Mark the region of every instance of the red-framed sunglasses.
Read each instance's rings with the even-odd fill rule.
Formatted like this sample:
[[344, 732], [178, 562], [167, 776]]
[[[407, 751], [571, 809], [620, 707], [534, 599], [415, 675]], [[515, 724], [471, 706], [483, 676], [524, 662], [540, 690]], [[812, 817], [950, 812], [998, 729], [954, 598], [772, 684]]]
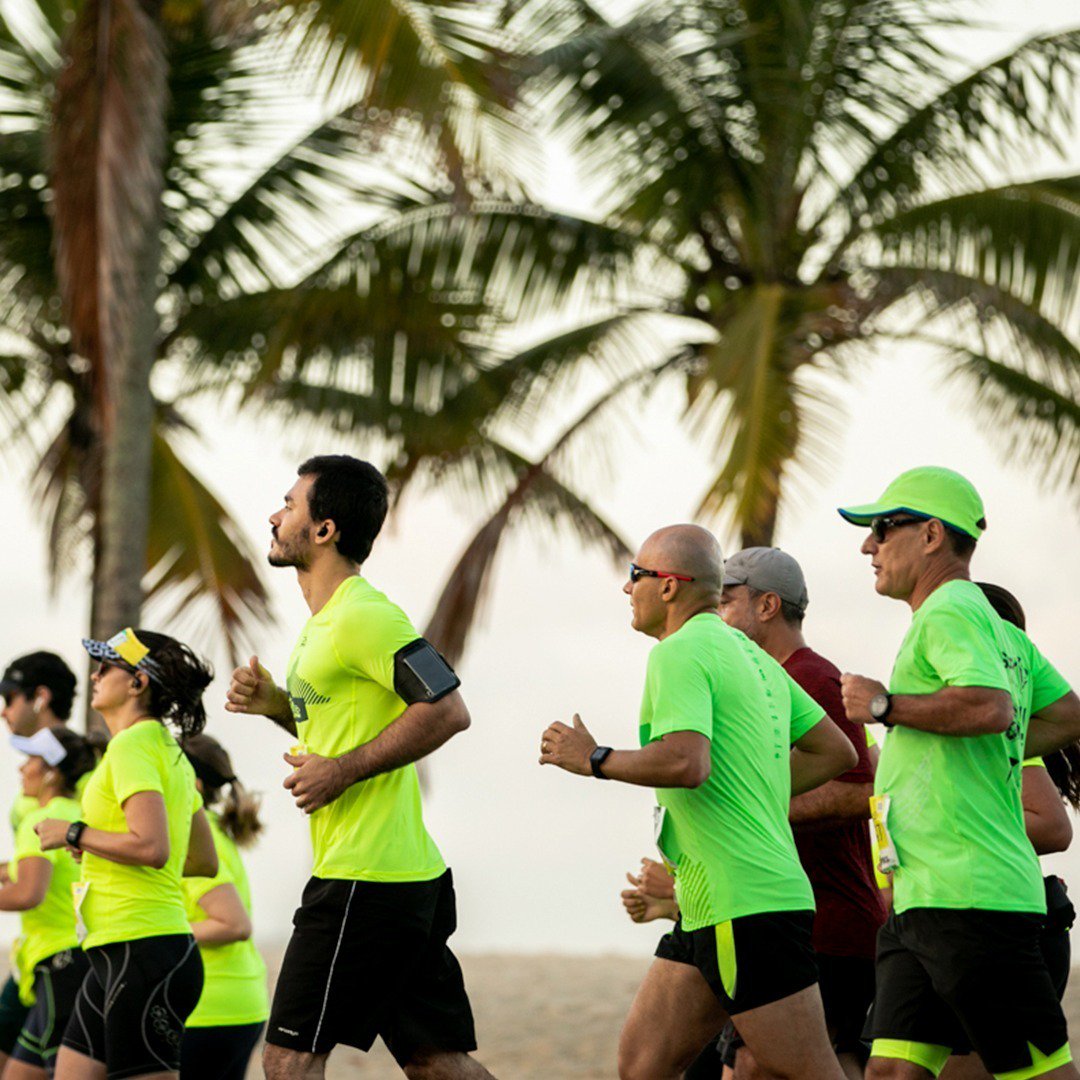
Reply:
[[647, 577], [658, 578], [672, 578], [686, 582], [691, 582], [696, 579], [691, 576], [665, 571], [646, 569], [631, 562], [629, 572], [629, 579], [631, 583], [636, 583], [643, 578]]

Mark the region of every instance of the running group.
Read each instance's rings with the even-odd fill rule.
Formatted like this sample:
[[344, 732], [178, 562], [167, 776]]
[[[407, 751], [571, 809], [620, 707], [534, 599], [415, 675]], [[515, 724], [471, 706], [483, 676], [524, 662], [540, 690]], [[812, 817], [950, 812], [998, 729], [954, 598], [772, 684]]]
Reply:
[[[1041, 875], [1038, 855], [1068, 847], [1072, 831], [1066, 805], [1080, 802], [1080, 700], [1026, 634], [1023, 608], [1003, 585], [972, 582], [970, 564], [986, 523], [981, 497], [963, 476], [941, 467], [906, 471], [875, 502], [839, 509], [862, 535], [878, 595], [907, 603], [913, 615], [887, 683], [841, 671], [806, 644], [808, 588], [798, 561], [776, 548], [747, 548], [725, 560], [713, 534], [693, 524], [660, 528], [643, 542], [625, 583], [633, 629], [652, 638], [635, 749], [599, 746], [577, 714], [542, 731], [539, 761], [587, 778], [656, 788], [655, 858], [644, 858], [621, 898], [633, 921], [673, 920], [633, 1001], [618, 1047], [621, 1080], [851, 1080], [1080, 1078], [1072, 1062], [1061, 1001], [1068, 975], [1072, 908], [1061, 880]], [[341, 454], [308, 459], [271, 520], [270, 565], [293, 568], [310, 612], [280, 682], [255, 657], [232, 673], [225, 710], [265, 716], [291, 739], [285, 787], [310, 820], [314, 863], [272, 998], [253, 942], [249, 886], [238, 850], [259, 835], [258, 802], [241, 786], [225, 748], [203, 730], [211, 668], [188, 646], [164, 634], [130, 627], [83, 645], [96, 663], [89, 702], [108, 728], [107, 740], [69, 729], [77, 679], [59, 655], [36, 651], [10, 662], [0, 683], [12, 745], [26, 757], [12, 814], [14, 856], [0, 871], [0, 910], [21, 912], [22, 931], [0, 999], [0, 1080], [124, 1080], [136, 1077], [241, 1080], [261, 1038], [267, 1080], [319, 1079], [336, 1044], [367, 1050], [380, 1037], [408, 1078], [467, 1080], [492, 1076], [477, 1060], [473, 1018], [460, 967], [447, 943], [457, 924], [452, 875], [424, 824], [415, 763], [470, 726], [457, 675], [398, 607], [360, 574], [389, 509], [386, 479], [370, 464]], [[866, 725], [887, 729], [880, 748]]]

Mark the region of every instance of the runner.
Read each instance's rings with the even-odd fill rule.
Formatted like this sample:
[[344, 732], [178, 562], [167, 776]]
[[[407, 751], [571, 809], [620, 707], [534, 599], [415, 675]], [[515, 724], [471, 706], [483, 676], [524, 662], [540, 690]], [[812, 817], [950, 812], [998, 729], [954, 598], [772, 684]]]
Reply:
[[889, 686], [863, 676], [843, 675], [844, 708], [855, 723], [885, 722], [892, 727], [882, 751], [876, 786], [895, 859], [894, 908], [878, 939], [877, 995], [867, 1030], [874, 1039], [868, 1079], [937, 1077], [953, 1047], [970, 1041], [994, 1076], [1074, 1078], [1065, 1019], [1037, 943], [1046, 903], [1037, 858], [1025, 834], [1020, 789], [1025, 736], [1044, 752], [1076, 738], [1077, 698], [1060, 682], [1056, 702], [1028, 732], [1028, 713], [1020, 687], [1030, 673], [1021, 666], [1004, 625], [968, 574], [971, 555], [986, 525], [981, 500], [969, 481], [949, 470], [927, 466], [900, 475], [876, 503], [840, 510], [846, 521], [871, 527], [861, 550], [871, 558], [877, 593], [909, 603], [914, 617], [896, 660]]
[[659, 530], [644, 542], [624, 590], [630, 596], [633, 629], [659, 640], [650, 655], [640, 721], [641, 750], [618, 751], [598, 746], [577, 715], [570, 726], [555, 722], [542, 735], [540, 761], [574, 773], [658, 788], [658, 847], [675, 869], [680, 921], [661, 941], [655, 959], [633, 1003], [619, 1046], [619, 1073], [623, 1080], [662, 1080], [680, 1075], [732, 1017], [763, 1067], [793, 1080], [843, 1080], [826, 1032], [810, 938], [813, 918], [813, 893], [798, 860], [787, 817], [791, 795], [812, 789], [853, 766], [858, 758], [849, 741], [774, 660], [718, 618], [723, 562], [717, 540], [706, 529], [687, 525]]
[[184, 750], [195, 771], [197, 788], [205, 803], [220, 867], [215, 877], [185, 877], [182, 882], [189, 920], [203, 960], [204, 986], [197, 1006], [186, 1022], [181, 1051], [181, 1076], [195, 1080], [244, 1080], [249, 1059], [262, 1034], [269, 1011], [266, 968], [252, 938], [250, 887], [238, 848], [252, 843], [263, 828], [258, 816], [259, 800], [246, 792], [237, 779], [227, 751], [212, 736], [201, 734], [185, 739]]
[[75, 904], [77, 924], [90, 965], [56, 1061], [57, 1080], [178, 1076], [184, 1020], [197, 1003], [202, 984], [202, 966], [186, 917], [180, 883], [182, 872], [211, 876], [218, 871], [212, 836], [195, 787], [194, 772], [165, 724], [173, 724], [183, 737], [198, 733], [206, 722], [201, 697], [213, 674], [186, 646], [165, 635], [127, 628], [106, 642], [84, 641], [85, 648], [101, 664], [92, 678], [92, 706], [105, 720], [112, 738], [84, 793], [82, 821], [47, 818], [34, 826], [45, 852], [65, 848], [82, 855], [82, 873]]
[[[799, 857], [813, 888], [816, 908], [812, 942], [817, 957], [821, 992], [828, 1029], [846, 1076], [860, 1078], [868, 1056], [861, 1034], [874, 994], [874, 958], [877, 933], [887, 914], [873, 875], [867, 824], [874, 779], [864, 728], [846, 719], [840, 692], [840, 670], [806, 645], [802, 627], [809, 599], [803, 570], [792, 556], [776, 548], [756, 547], [737, 552], [725, 562], [720, 614], [727, 624], [740, 630], [778, 662], [844, 732], [859, 756], [854, 769], [791, 801], [790, 816]], [[735, 1080], [767, 1080], [748, 1052], [735, 1041], [727, 1060], [735, 1066]]]
[[23, 794], [34, 801], [34, 808], [24, 815], [16, 835], [15, 853], [10, 864], [10, 883], [0, 889], [0, 910], [22, 912], [21, 961], [32, 976], [27, 981], [32, 1007], [3, 1073], [5, 1080], [35, 1080], [52, 1074], [57, 1050], [89, 963], [78, 945], [71, 891], [80, 874], [79, 865], [64, 851], [43, 852], [34, 825], [48, 817], [74, 822], [81, 814], [74, 794], [78, 780], [93, 769], [97, 758], [87, 740], [61, 726], [39, 731], [30, 737], [12, 736], [12, 746], [29, 755], [21, 770]]
[[271, 516], [270, 565], [296, 568], [299, 586], [312, 613], [289, 659], [286, 690], [278, 687], [256, 657], [233, 673], [227, 710], [265, 715], [302, 742], [284, 759], [294, 769], [284, 783], [310, 818], [315, 867], [302, 899], [273, 1000], [263, 1064], [269, 1080], [322, 1077], [329, 1052], [340, 1042], [367, 1051], [379, 1035], [410, 1077], [467, 1078], [490, 1076], [468, 1053], [476, 1048], [472, 1013], [457, 960], [445, 943], [457, 925], [452, 877], [424, 825], [415, 763], [471, 723], [454, 674], [437, 652], [417, 634], [406, 615], [358, 573], [383, 525], [389, 501], [386, 480], [372, 465], [344, 455], [314, 457], [303, 464], [281, 510]]
[[[52, 652], [38, 651], [18, 658], [10, 663], [0, 679], [0, 695], [4, 700], [3, 717], [13, 735], [29, 737], [42, 728], [62, 726], [70, 716], [77, 684], [76, 677], [62, 658]], [[14, 972], [7, 977], [0, 992], [0, 1071], [7, 1060], [25, 1023], [32, 998], [33, 975], [16, 951], [13, 955]], [[23, 794], [20, 788], [11, 808], [10, 820], [13, 832], [17, 832], [24, 814], [37, 809], [37, 800]], [[7, 864], [0, 864], [0, 884], [7, 880]], [[22, 1001], [16, 974], [25, 984]]]
[[[1077, 809], [1080, 750], [1074, 745], [1046, 757], [1025, 760], [1022, 778], [1022, 800], [1026, 833], [1038, 856], [1065, 850], [1072, 840], [1072, 827], [1063, 799]], [[1024, 689], [1028, 707], [1033, 713], [1058, 694], [1062, 678], [1045, 661], [1026, 636], [1026, 619], [1022, 608], [1015, 596], [1001, 586], [979, 582], [979, 586], [997, 613], [1006, 623], [1017, 655], [1030, 676]], [[1063, 999], [1071, 967], [1070, 930], [1076, 916], [1064, 883], [1055, 874], [1044, 877], [1047, 907], [1047, 920], [1040, 935], [1040, 948], [1059, 999]], [[942, 1080], [989, 1080], [990, 1075], [976, 1053], [951, 1057], [941, 1075]]]

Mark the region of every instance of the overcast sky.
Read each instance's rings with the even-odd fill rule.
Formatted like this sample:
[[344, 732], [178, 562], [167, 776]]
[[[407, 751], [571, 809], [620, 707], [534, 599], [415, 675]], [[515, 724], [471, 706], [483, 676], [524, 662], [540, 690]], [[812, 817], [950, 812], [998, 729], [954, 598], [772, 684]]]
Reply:
[[[499, 557], [490, 607], [459, 670], [475, 724], [436, 755], [431, 764], [427, 823], [455, 872], [460, 908], [459, 949], [645, 953], [657, 936], [654, 928], [633, 927], [617, 901], [623, 873], [651, 850], [651, 793], [571, 776], [536, 765], [538, 735], [550, 721], [579, 711], [600, 742], [626, 747], [636, 744], [639, 694], [650, 641], [630, 631], [628, 601], [620, 591], [626, 570], [566, 539], [518, 533]], [[857, 552], [864, 533], [843, 523], [834, 507], [875, 498], [895, 473], [919, 464], [943, 464], [967, 474], [983, 494], [990, 526], [975, 558], [975, 576], [1005, 584], [1025, 603], [1033, 639], [1072, 681], [1080, 680], [1076, 609], [1080, 586], [1077, 497], [1041, 491], [1037, 473], [1005, 462], [1007, 450], [970, 421], [963, 391], [940, 384], [941, 369], [923, 349], [909, 345], [879, 357], [838, 394], [847, 418], [827, 466], [788, 498], [776, 541], [804, 566], [811, 596], [806, 629], [811, 644], [843, 668], [885, 679], [909, 618], [907, 607], [875, 596], [867, 560]], [[264, 941], [283, 940], [310, 865], [306, 823], [280, 786], [288, 740], [264, 720], [229, 716], [221, 709], [228, 673], [223, 657], [215, 657], [220, 676], [207, 694], [210, 730], [229, 746], [242, 779], [264, 793], [268, 834], [250, 857], [258, 933]], [[591, 485], [601, 509], [633, 545], [658, 526], [687, 519], [709, 479], [709, 464], [680, 429], [677, 395], [655, 394], [639, 405], [641, 437], [611, 446], [612, 472]], [[7, 510], [0, 540], [0, 662], [33, 648], [52, 647], [82, 672], [79, 640], [87, 623], [86, 583], [69, 579], [55, 600], [47, 592], [41, 529], [26, 493], [26, 478], [0, 460], [0, 504]], [[235, 513], [260, 552], [268, 540], [267, 518], [290, 485], [298, 462], [310, 452], [356, 450], [337, 439], [302, 439], [272, 424], [205, 409], [198, 416], [206, 437], [188, 445], [188, 458]], [[479, 522], [474, 510], [438, 493], [408, 502], [377, 544], [365, 574], [424, 625], [444, 578]], [[975, 59], [1044, 27], [1070, 25], [1076, 6], [1063, 0], [999, 3], [981, 7], [1011, 30], [968, 35], [963, 45]], [[279, 624], [262, 632], [259, 656], [278, 677], [307, 613], [291, 570], [267, 571]], [[1080, 859], [1074, 851], [1049, 863], [1080, 888]], [[16, 795], [15, 755], [0, 744], [0, 774], [10, 776], [9, 796]], [[553, 176], [552, 192], [572, 200], [574, 176]], [[15, 933], [15, 916], [0, 919], [0, 938]], [[735, 538], [720, 535], [727, 552]]]

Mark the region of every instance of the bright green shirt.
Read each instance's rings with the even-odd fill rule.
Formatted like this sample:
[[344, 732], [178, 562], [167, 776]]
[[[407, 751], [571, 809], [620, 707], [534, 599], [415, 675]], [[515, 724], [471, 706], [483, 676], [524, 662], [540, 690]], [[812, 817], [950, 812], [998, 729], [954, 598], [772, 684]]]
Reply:
[[813, 891], [799, 861], [788, 819], [791, 790], [791, 745], [824, 718], [824, 710], [793, 682], [780, 665], [738, 631], [727, 626], [718, 616], [706, 613], [694, 617], [651, 649], [639, 722], [641, 746], [674, 732], [695, 731], [710, 739], [711, 773], [700, 788], [658, 789], [657, 796], [664, 817], [657, 837], [662, 854], [675, 866], [677, 896], [684, 929], [693, 930], [750, 914], [814, 909]]
[[1038, 862], [1025, 832], [1021, 798], [1021, 767], [1030, 712], [1062, 696], [1070, 689], [1025, 636], [998, 617], [976, 584], [957, 580], [937, 588], [918, 609], [899, 651], [890, 682], [892, 693], [926, 695], [948, 686], [1006, 689], [1013, 698], [1014, 721], [1006, 733], [963, 737], [937, 735], [897, 725], [885, 741], [876, 778], [876, 793], [891, 796], [887, 823], [901, 864], [894, 874], [894, 908], [898, 914], [912, 908], [976, 909], [1045, 912], [1045, 896]]
[[80, 910], [88, 930], [83, 948], [155, 936], [190, 933], [180, 883], [189, 845], [192, 815], [203, 805], [196, 791], [193, 769], [170, 732], [157, 720], [141, 720], [113, 736], [84, 793], [82, 802], [83, 818], [90, 828], [114, 832], [128, 832], [122, 804], [139, 792], [159, 792], [163, 797], [168, 819], [169, 855], [164, 868], [122, 865], [86, 851], [82, 859], [82, 882], [87, 891]]
[[[266, 967], [254, 943], [251, 939], [223, 944], [200, 944], [199, 949], [203, 961], [204, 979], [202, 994], [195, 1009], [186, 1022], [186, 1027], [213, 1027], [253, 1024], [265, 1021], [269, 1015]], [[198, 902], [215, 888], [228, 883], [234, 886], [249, 917], [252, 910], [249, 883], [235, 842], [223, 832], [216, 814], [207, 812], [219, 860], [219, 869], [216, 877], [185, 877], [182, 882], [188, 920], [194, 924], [208, 917]]]
[[34, 826], [43, 819], [52, 818], [73, 822], [80, 819], [80, 804], [71, 798], [55, 797], [44, 808], [35, 803], [34, 809], [23, 816], [16, 836], [14, 853], [9, 868], [11, 879], [17, 881], [20, 862], [25, 859], [40, 858], [48, 860], [52, 867], [49, 886], [43, 901], [34, 908], [21, 912], [22, 938], [19, 955], [20, 967], [29, 975], [37, 963], [59, 952], [78, 947], [71, 886], [80, 879], [80, 866], [66, 849], [42, 851]]
[[[286, 682], [300, 741], [312, 753], [334, 758], [372, 740], [405, 711], [406, 704], [394, 691], [394, 654], [419, 636], [404, 613], [359, 575], [344, 580], [324, 607], [308, 620], [292, 653]], [[337, 800], [309, 815], [314, 859], [313, 875], [319, 878], [395, 882], [432, 880], [445, 872], [445, 863], [423, 823], [417, 768], [411, 764], [352, 785]]]
[[26, 815], [35, 811], [38, 807], [38, 802], [36, 798], [21, 794], [16, 797], [12, 805], [9, 818], [13, 833], [17, 834], [20, 826]]

